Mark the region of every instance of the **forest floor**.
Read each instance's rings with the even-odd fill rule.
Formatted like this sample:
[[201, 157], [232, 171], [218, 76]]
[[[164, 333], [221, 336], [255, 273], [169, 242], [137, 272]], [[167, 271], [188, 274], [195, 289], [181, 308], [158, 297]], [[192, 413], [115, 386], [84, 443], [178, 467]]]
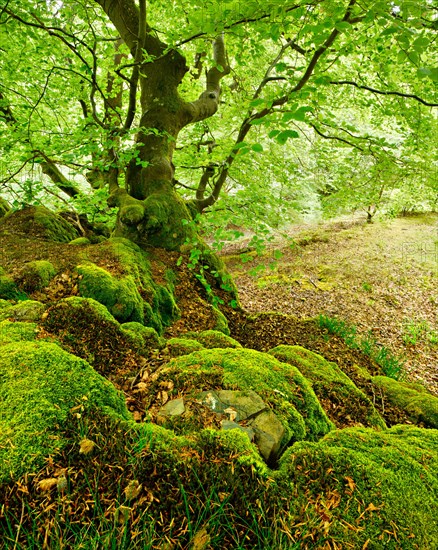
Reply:
[[312, 322], [312, 331], [306, 320], [321, 315], [342, 320], [356, 327], [358, 337], [370, 338], [402, 360], [408, 380], [425, 383], [433, 393], [438, 394], [438, 215], [423, 215], [367, 224], [355, 220], [331, 222], [314, 225], [292, 226], [287, 236], [271, 243], [263, 254], [257, 255], [249, 245], [249, 237], [224, 247], [222, 254], [238, 288], [242, 307], [249, 313], [272, 312], [294, 316], [296, 321], [280, 316], [254, 320], [246, 328], [245, 339], [240, 326], [236, 322], [233, 336], [247, 340], [257, 331], [257, 338], [244, 344], [262, 351], [291, 338], [302, 345], [336, 361], [336, 352], [323, 336], [322, 329], [317, 335]]

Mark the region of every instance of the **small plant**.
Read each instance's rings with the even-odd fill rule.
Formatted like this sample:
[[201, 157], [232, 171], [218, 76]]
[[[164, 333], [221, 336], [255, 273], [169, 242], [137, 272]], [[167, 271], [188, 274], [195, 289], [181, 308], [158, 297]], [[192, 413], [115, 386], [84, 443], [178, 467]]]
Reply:
[[423, 320], [419, 321], [411, 321], [409, 320], [404, 322], [403, 327], [403, 332], [402, 336], [403, 342], [407, 345], [411, 345], [415, 346], [420, 340], [428, 340], [432, 345], [436, 345], [438, 342], [438, 331], [431, 329], [427, 321]]
[[404, 362], [401, 358], [394, 356], [390, 350], [384, 346], [379, 345], [371, 334], [361, 338], [357, 335], [357, 330], [355, 326], [336, 318], [321, 315], [316, 319], [319, 327], [324, 328], [331, 334], [341, 337], [348, 346], [353, 349], [358, 349], [377, 363], [382, 369], [385, 375], [391, 378], [398, 380], [402, 379], [404, 374]]
[[366, 292], [372, 292], [373, 288], [371, 284], [367, 282], [363, 282], [362, 285], [362, 289]]

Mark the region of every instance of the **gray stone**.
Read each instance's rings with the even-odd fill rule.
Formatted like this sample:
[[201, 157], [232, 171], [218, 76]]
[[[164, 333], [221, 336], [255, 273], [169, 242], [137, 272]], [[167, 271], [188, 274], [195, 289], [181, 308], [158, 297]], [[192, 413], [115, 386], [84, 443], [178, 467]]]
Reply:
[[272, 411], [266, 411], [261, 413], [248, 424], [255, 431], [255, 442], [259, 449], [260, 453], [266, 461], [271, 461], [276, 459], [281, 443], [283, 437], [285, 433], [285, 429], [276, 416]]
[[252, 441], [254, 440], [255, 433], [253, 429], [249, 427], [245, 426], [241, 426], [241, 425], [235, 422], [228, 420], [222, 420], [221, 423], [221, 428], [224, 430], [238, 429], [243, 432], [247, 434], [251, 442]]
[[217, 391], [203, 392], [197, 396], [201, 403], [209, 407], [214, 413], [230, 415], [230, 419], [237, 422], [251, 418], [255, 416], [266, 409], [266, 405], [258, 394], [252, 390], [244, 391], [221, 390]]
[[160, 408], [158, 412], [158, 417], [166, 417], [177, 416], [182, 415], [185, 411], [185, 407], [183, 398], [179, 398], [170, 401]]

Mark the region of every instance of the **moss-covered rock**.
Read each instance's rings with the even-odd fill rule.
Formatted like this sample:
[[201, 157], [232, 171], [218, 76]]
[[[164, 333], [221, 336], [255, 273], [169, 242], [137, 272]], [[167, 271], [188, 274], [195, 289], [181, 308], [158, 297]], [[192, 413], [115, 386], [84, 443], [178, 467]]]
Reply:
[[58, 242], [68, 242], [78, 237], [78, 233], [74, 227], [59, 215], [42, 206], [32, 206], [19, 211], [10, 212], [0, 219], [0, 232], [6, 231], [15, 234], [22, 235]]
[[126, 331], [131, 339], [132, 337], [136, 344], [138, 353], [143, 355], [147, 354], [150, 350], [163, 348], [165, 346], [165, 342], [164, 338], [160, 337], [154, 328], [145, 326], [137, 322], [128, 322], [121, 325], [122, 330]]
[[301, 540], [305, 537], [312, 541], [312, 548], [332, 547], [343, 548], [435, 549], [438, 538], [438, 431], [405, 426], [398, 426], [384, 432], [361, 428], [351, 428], [332, 432], [317, 443], [299, 442], [286, 451], [281, 460], [278, 479], [289, 485], [295, 504], [293, 540]]
[[397, 381], [391, 378], [383, 376], [372, 377], [372, 381], [379, 390], [383, 391], [388, 400], [394, 405], [404, 410], [413, 421], [417, 423], [422, 422], [426, 427], [438, 428], [438, 398], [429, 393], [427, 389], [419, 384]]
[[330, 419], [339, 427], [344, 427], [354, 425], [361, 425], [369, 427], [385, 428], [386, 424], [377, 412], [369, 399], [335, 363], [326, 361], [323, 357], [300, 346], [279, 345], [268, 352], [281, 361], [294, 365], [307, 378], [319, 400]]
[[31, 292], [45, 288], [56, 274], [56, 270], [51, 262], [43, 260], [37, 260], [26, 263], [21, 270], [19, 277], [18, 283], [21, 289], [22, 289], [26, 292]]
[[213, 312], [215, 319], [215, 325], [213, 330], [219, 331], [228, 336], [230, 335], [230, 331], [229, 329], [228, 322], [225, 316], [218, 308], [214, 307], [213, 308]]
[[335, 427], [327, 417], [309, 384], [300, 372], [294, 367], [278, 361], [267, 354], [249, 350], [214, 349], [200, 351], [171, 360], [168, 364], [163, 375], [157, 380], [158, 385], [162, 380], [173, 380], [173, 388], [169, 396], [189, 395], [196, 396], [201, 392], [219, 388], [234, 390], [254, 390], [275, 414], [282, 424], [285, 430], [282, 442], [283, 447], [292, 440], [317, 439]]
[[0, 419], [0, 483], [15, 478], [29, 471], [33, 471], [42, 465], [44, 458], [58, 450], [66, 444], [61, 428], [73, 407], [81, 414], [91, 406], [103, 409], [112, 414], [128, 419], [129, 415], [122, 395], [117, 393], [111, 384], [95, 372], [88, 363], [66, 352], [54, 344], [41, 342], [21, 342], [19, 346], [12, 344], [5, 345], [0, 348], [0, 396], [2, 404], [2, 415]]
[[109, 311], [118, 321], [123, 322], [133, 321], [142, 323], [144, 320], [143, 301], [132, 276], [120, 278], [113, 277], [109, 272], [91, 263], [82, 265], [76, 267], [76, 270], [79, 275], [79, 280], [78, 284], [80, 295], [86, 298], [91, 298], [106, 306]]
[[37, 331], [37, 326], [35, 323], [25, 322], [11, 322], [6, 320], [0, 322], [0, 346], [14, 342], [27, 341], [32, 341], [36, 339]]
[[41, 320], [43, 314], [46, 309], [45, 305], [38, 301], [32, 300], [26, 300], [13, 304], [9, 303], [9, 305], [0, 309], [0, 321], [8, 319], [11, 319], [15, 321], [21, 321], [36, 322]]
[[185, 355], [189, 355], [190, 353], [204, 349], [204, 346], [196, 340], [183, 338], [172, 338], [167, 341], [166, 345], [166, 349], [170, 357], [177, 357]]

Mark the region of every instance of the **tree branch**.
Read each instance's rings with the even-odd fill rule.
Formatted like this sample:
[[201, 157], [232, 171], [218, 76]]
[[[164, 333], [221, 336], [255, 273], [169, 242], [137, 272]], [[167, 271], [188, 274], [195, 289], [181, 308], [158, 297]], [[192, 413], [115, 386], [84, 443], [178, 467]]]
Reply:
[[395, 91], [390, 91], [378, 90], [371, 87], [365, 85], [361, 85], [355, 82], [351, 81], [331, 81], [330, 84], [339, 85], [350, 85], [360, 89], [363, 89], [377, 94], [384, 95], [393, 95], [406, 98], [413, 99], [427, 106], [434, 107], [438, 107], [438, 103], [432, 103], [428, 102], [416, 95]]

